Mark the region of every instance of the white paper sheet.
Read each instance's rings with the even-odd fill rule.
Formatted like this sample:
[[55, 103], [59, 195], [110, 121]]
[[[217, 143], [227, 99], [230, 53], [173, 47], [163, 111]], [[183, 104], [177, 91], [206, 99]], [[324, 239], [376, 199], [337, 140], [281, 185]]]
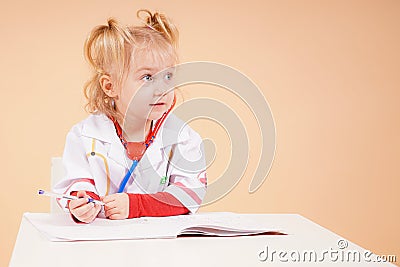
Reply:
[[182, 234], [198, 234], [224, 236], [230, 236], [245, 235], [269, 232], [283, 232], [279, 229], [271, 228], [257, 221], [251, 214], [241, 214], [222, 212], [214, 213], [202, 213], [190, 215], [185, 215], [165, 217], [146, 217], [123, 220], [113, 220], [98, 218], [90, 224], [77, 224], [72, 221], [69, 214], [55, 214], [25, 213], [24, 217], [30, 222], [43, 234], [51, 241], [72, 241], [95, 240], [147, 239], [154, 238], [175, 238]]

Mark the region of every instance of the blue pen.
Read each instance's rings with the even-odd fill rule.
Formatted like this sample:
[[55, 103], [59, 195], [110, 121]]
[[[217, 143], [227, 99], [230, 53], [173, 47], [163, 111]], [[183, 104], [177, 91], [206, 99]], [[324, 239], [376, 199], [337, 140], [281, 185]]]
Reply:
[[[75, 196], [68, 195], [55, 193], [53, 192], [47, 192], [43, 190], [39, 190], [38, 193], [40, 195], [52, 197], [57, 198], [61, 198], [71, 200], [81, 199], [79, 197]], [[105, 204], [104, 202], [90, 198], [88, 198], [88, 203], [94, 203], [98, 205], [104, 206]]]

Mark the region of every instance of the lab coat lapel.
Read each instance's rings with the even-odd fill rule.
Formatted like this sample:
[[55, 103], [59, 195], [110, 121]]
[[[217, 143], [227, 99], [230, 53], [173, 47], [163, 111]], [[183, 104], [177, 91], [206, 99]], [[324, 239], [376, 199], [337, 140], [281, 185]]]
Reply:
[[114, 139], [117, 139], [110, 143], [110, 149], [108, 153], [108, 157], [115, 162], [120, 165], [128, 169], [129, 169], [130, 166], [132, 161], [126, 156], [126, 152], [125, 149], [117, 135], [115, 133], [116, 138]]
[[125, 149], [115, 131], [115, 128], [113, 123], [108, 117], [103, 114], [93, 114], [87, 122], [84, 127], [81, 134], [87, 137], [96, 139], [102, 142], [109, 143], [110, 146], [107, 155], [108, 158], [112, 160], [116, 163], [126, 168], [129, 168], [128, 164], [130, 160], [125, 156]]
[[174, 144], [177, 144], [179, 141], [179, 134], [180, 130], [185, 126], [184, 122], [176, 117], [172, 112], [166, 119], [163, 126], [160, 130], [161, 130], [158, 137], [159, 141], [161, 141], [161, 148], [165, 148]]

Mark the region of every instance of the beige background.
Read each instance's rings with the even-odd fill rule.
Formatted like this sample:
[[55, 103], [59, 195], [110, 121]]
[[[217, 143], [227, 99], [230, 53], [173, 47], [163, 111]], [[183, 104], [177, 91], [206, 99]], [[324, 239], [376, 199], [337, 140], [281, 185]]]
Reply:
[[[400, 148], [400, 74], [400, 1], [254, 1], [93, 1], [26, 1], [2, 1], [0, 10], [1, 136], [1, 170], [2, 192], [0, 196], [1, 225], [0, 230], [0, 265], [5, 266], [9, 261], [23, 212], [49, 212], [49, 199], [36, 196], [37, 188], [50, 189], [50, 156], [61, 155], [66, 134], [71, 126], [86, 116], [82, 108], [84, 101], [81, 87], [87, 77], [87, 67], [83, 59], [82, 49], [84, 40], [90, 29], [113, 15], [124, 23], [136, 23], [135, 10], [144, 7], [163, 11], [173, 18], [181, 32], [181, 61], [205, 60], [220, 62], [238, 69], [250, 77], [261, 89], [269, 102], [275, 118], [277, 137], [276, 157], [267, 180], [255, 194], [248, 194], [247, 189], [256, 164], [251, 162], [245, 175], [236, 188], [218, 202], [202, 208], [203, 211], [226, 211], [268, 213], [298, 213], [360, 245], [379, 254], [396, 254], [399, 262], [400, 254], [399, 170]], [[211, 182], [224, 170], [228, 153], [224, 147], [227, 142], [227, 134], [214, 123], [197, 121], [192, 125], [205, 137], [213, 138], [219, 149], [217, 159], [208, 172]], [[256, 125], [249, 111], [238, 99], [213, 86], [193, 86], [193, 90], [183, 90], [186, 98], [205, 96], [224, 100], [238, 112], [251, 133]], [[253, 158], [258, 154], [256, 135], [249, 136]]]

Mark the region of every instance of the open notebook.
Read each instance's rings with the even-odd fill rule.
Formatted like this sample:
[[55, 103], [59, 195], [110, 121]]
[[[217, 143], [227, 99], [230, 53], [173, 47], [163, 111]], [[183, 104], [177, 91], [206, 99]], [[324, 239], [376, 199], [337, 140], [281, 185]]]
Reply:
[[69, 214], [25, 213], [24, 216], [28, 221], [51, 241], [73, 241], [96, 240], [148, 239], [151, 238], [175, 238], [179, 236], [191, 235], [232, 236], [263, 234], [283, 234], [282, 230], [275, 227], [266, 225], [261, 221], [257, 219], [257, 214], [242, 214], [223, 212], [217, 212], [215, 213], [201, 213], [190, 215], [185, 215], [166, 217], [146, 217], [124, 220], [111, 220], [98, 218], [90, 224], [77, 224], [72, 221]]

